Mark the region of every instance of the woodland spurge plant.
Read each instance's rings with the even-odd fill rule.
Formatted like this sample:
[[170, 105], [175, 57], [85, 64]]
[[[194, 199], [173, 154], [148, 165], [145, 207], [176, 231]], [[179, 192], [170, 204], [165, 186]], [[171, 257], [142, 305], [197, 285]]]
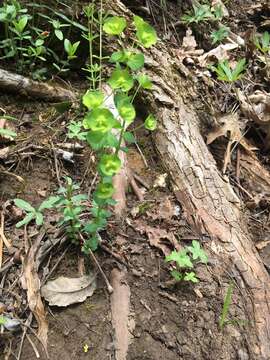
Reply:
[[[134, 45], [127, 48], [122, 45], [123, 34], [127, 26], [126, 18], [115, 16], [107, 16], [102, 24], [102, 31], [120, 46], [119, 50], [112, 53], [109, 60], [114, 66], [108, 79], [106, 87], [109, 91], [104, 91], [105, 86], [99, 81], [102, 77], [100, 73], [93, 71], [95, 64], [92, 49], [93, 32], [91, 26], [88, 35], [90, 55], [88, 69], [91, 87], [83, 96], [82, 101], [87, 110], [82, 125], [86, 132], [85, 136], [88, 143], [96, 152], [98, 163], [97, 167], [100, 179], [93, 196], [92, 221], [86, 225], [85, 230], [89, 235], [82, 248], [87, 254], [90, 249], [95, 250], [98, 245], [98, 232], [105, 227], [109, 216], [108, 207], [115, 204], [112, 198], [115, 190], [112, 181], [113, 176], [117, 174], [121, 168], [121, 161], [119, 155], [121, 151], [127, 152], [127, 148], [123, 146], [123, 139], [128, 143], [135, 141], [132, 132], [128, 131], [128, 127], [133, 123], [136, 117], [136, 110], [133, 103], [135, 97], [140, 89], [151, 89], [152, 84], [149, 78], [142, 71], [144, 64], [144, 54], [137, 49], [141, 47], [149, 48], [157, 42], [156, 31], [140, 17], [134, 16], [132, 24], [136, 31]], [[156, 119], [151, 113], [146, 119], [144, 124], [146, 129], [153, 131], [156, 127]], [[89, 21], [93, 18], [93, 13], [88, 8], [87, 12]], [[96, 66], [100, 71], [102, 67], [99, 62]], [[98, 88], [95, 86], [99, 83]]]

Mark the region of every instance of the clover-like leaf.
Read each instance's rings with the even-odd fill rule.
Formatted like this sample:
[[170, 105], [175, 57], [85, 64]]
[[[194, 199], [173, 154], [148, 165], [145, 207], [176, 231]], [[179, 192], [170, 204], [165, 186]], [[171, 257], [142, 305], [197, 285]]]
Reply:
[[90, 91], [89, 90], [83, 95], [83, 99], [82, 100], [84, 105], [89, 109], [93, 108], [97, 108], [103, 104], [104, 100], [104, 96], [102, 92], [98, 90]]
[[182, 275], [179, 271], [175, 270], [173, 270], [170, 272], [173, 278], [177, 281], [178, 281], [182, 280], [183, 276]]
[[195, 260], [200, 259], [203, 263], [207, 263], [208, 262], [208, 258], [205, 252], [201, 247], [199, 242], [195, 240], [192, 241], [192, 246], [188, 246], [187, 248], [188, 250], [192, 255], [193, 260]]
[[149, 114], [146, 119], [144, 123], [144, 125], [146, 129], [151, 131], [155, 130], [157, 126], [157, 122], [155, 118], [152, 114]]
[[108, 83], [114, 91], [116, 89], [121, 89], [126, 92], [128, 91], [132, 88], [134, 83], [133, 78], [127, 69], [123, 70], [118, 68], [112, 72], [111, 76], [108, 81]]
[[119, 157], [117, 155], [113, 154], [105, 154], [100, 157], [99, 165], [98, 165], [101, 172], [104, 176], [109, 176], [109, 177], [114, 175], [120, 170], [121, 166], [121, 161]]
[[186, 281], [190, 281], [194, 283], [198, 283], [199, 281], [194, 272], [186, 272], [183, 279]]
[[119, 35], [123, 32], [126, 27], [127, 24], [125, 19], [124, 17], [114, 16], [106, 19], [104, 25], [103, 24], [103, 29], [107, 34], [112, 35]]
[[157, 35], [155, 29], [141, 18], [138, 16], [134, 16], [134, 22], [136, 29], [136, 35], [139, 41], [145, 48], [149, 48], [157, 42]]
[[144, 55], [141, 53], [132, 53], [127, 56], [127, 62], [126, 62], [130, 69], [134, 71], [138, 70], [144, 66]]
[[101, 133], [99, 134], [105, 133], [112, 129], [116, 124], [117, 122], [114, 117], [113, 115], [108, 109], [104, 108], [95, 108], [88, 114], [86, 116], [83, 121], [83, 124], [84, 128], [93, 130], [94, 132]]
[[115, 190], [114, 189], [113, 185], [111, 183], [107, 183], [103, 182], [99, 184], [98, 185], [95, 192], [95, 196], [100, 199], [104, 200], [110, 198], [113, 194]]
[[166, 256], [165, 260], [167, 261], [165, 262], [175, 261], [179, 267], [182, 267], [187, 268], [185, 267], [192, 268], [193, 266], [193, 265], [188, 254], [187, 255], [187, 251], [185, 250], [178, 251], [178, 252], [174, 250], [175, 251], [172, 251], [170, 255]]

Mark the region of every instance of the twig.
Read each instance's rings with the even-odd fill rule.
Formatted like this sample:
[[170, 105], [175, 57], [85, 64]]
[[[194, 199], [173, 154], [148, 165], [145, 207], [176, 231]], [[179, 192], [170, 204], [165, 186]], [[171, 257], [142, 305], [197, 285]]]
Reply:
[[34, 353], [35, 351], [36, 358], [40, 358], [40, 355], [35, 344], [34, 343], [31, 339], [29, 335], [27, 333], [26, 336], [33, 349]]
[[149, 167], [148, 164], [148, 163], [144, 155], [139, 146], [137, 142], [135, 142], [135, 144], [141, 156], [144, 163], [147, 168]]
[[57, 267], [65, 255], [68, 249], [70, 248], [71, 244], [69, 244], [63, 252], [55, 264], [49, 272], [42, 282], [42, 285], [46, 282], [53, 272]]
[[143, 180], [145, 179], [142, 179], [142, 177], [138, 175], [138, 174], [133, 171], [132, 174], [136, 180], [148, 190], [150, 189], [150, 185]]
[[[12, 244], [7, 239], [4, 233], [4, 214], [1, 210], [1, 219], [0, 232], [0, 236], [2, 244], [2, 248], [3, 247], [3, 243], [4, 243], [8, 250], [8, 251], [12, 248]], [[2, 263], [1, 261], [0, 268]]]
[[[25, 338], [27, 330], [27, 328], [25, 325], [23, 332], [21, 340], [19, 349], [17, 357], [17, 360], [20, 360], [22, 351], [22, 349]], [[29, 326], [31, 325], [32, 319], [32, 314], [31, 312], [27, 319], [25, 323], [26, 324]]]
[[[102, 269], [96, 258], [91, 249], [89, 249], [89, 254], [94, 262], [98, 268], [100, 272], [103, 277], [107, 287], [109, 294], [112, 294], [113, 292], [113, 288], [110, 283], [108, 279]], [[81, 239], [83, 242], [84, 244], [85, 240], [81, 233], [79, 235]]]
[[109, 254], [113, 257], [119, 262], [126, 266], [127, 268], [128, 266], [128, 265], [121, 257], [121, 256], [110, 250], [106, 245], [101, 243], [100, 245], [101, 249], [108, 253]]
[[96, 172], [94, 177], [90, 185], [88, 192], [88, 197], [90, 197], [92, 190], [98, 176], [98, 172]]
[[59, 171], [59, 169], [57, 159], [56, 152], [54, 146], [52, 142], [50, 142], [52, 148], [54, 159], [54, 160], [56, 175], [59, 187], [63, 186], [62, 185], [60, 178]]
[[141, 190], [138, 186], [135, 180], [135, 179], [131, 173], [128, 177], [129, 177], [129, 181], [132, 188], [135, 194], [139, 200], [140, 201], [142, 202], [144, 199], [144, 197]]

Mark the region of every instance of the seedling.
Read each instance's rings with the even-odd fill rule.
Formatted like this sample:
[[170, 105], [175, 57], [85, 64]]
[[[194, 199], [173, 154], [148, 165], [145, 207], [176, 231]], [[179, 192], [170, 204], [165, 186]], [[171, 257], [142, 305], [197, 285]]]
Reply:
[[227, 82], [232, 83], [240, 79], [244, 72], [246, 68], [246, 59], [242, 59], [237, 62], [236, 66], [232, 69], [228, 61], [229, 60], [219, 61], [219, 62], [217, 66], [212, 66], [209, 68], [217, 74], [218, 81], [219, 80]]
[[270, 36], [269, 32], [265, 31], [262, 36], [255, 36], [254, 41], [254, 43], [257, 49], [265, 55], [269, 53], [270, 51]]
[[222, 41], [228, 37], [229, 33], [229, 28], [224, 26], [220, 26], [218, 30], [212, 32], [210, 36], [211, 36], [213, 44], [222, 42]]
[[234, 287], [233, 283], [230, 283], [230, 284], [227, 290], [223, 305], [222, 312], [221, 316], [219, 320], [219, 326], [222, 330], [224, 326], [228, 321], [227, 319], [230, 305], [231, 305], [233, 289]]
[[204, 251], [201, 247], [199, 242], [195, 240], [192, 241], [192, 246], [187, 246], [182, 250], [178, 251], [172, 251], [171, 255], [166, 256], [165, 261], [168, 262], [173, 262], [176, 264], [177, 270], [175, 269], [171, 271], [171, 274], [176, 281], [187, 281], [195, 283], [199, 282], [198, 278], [196, 277], [196, 273], [193, 271], [189, 271], [189, 269], [193, 269], [195, 264], [199, 261], [206, 264], [208, 261], [208, 257]]
[[16, 206], [24, 211], [25, 211], [26, 215], [21, 221], [16, 224], [17, 229], [18, 228], [28, 224], [29, 223], [34, 219], [37, 226], [41, 226], [44, 222], [43, 213], [44, 210], [53, 208], [58, 200], [58, 197], [53, 196], [43, 201], [40, 206], [36, 209], [29, 203], [27, 201], [18, 198], [13, 200]]
[[187, 14], [186, 14], [181, 18], [183, 22], [188, 24], [195, 23], [204, 22], [212, 20], [217, 21], [222, 19], [223, 15], [221, 6], [211, 7], [210, 5], [206, 4], [201, 4], [203, 5], [195, 6], [197, 5], [192, 5], [193, 9], [193, 11], [192, 11]]

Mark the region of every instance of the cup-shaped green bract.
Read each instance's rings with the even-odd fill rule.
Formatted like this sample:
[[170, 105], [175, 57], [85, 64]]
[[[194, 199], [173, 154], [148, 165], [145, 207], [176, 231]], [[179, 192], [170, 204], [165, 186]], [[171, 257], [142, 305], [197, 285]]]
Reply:
[[110, 177], [114, 175], [120, 170], [121, 166], [121, 161], [117, 155], [115, 154], [105, 154], [101, 156], [99, 163], [99, 169], [102, 175], [105, 176]]
[[113, 186], [111, 183], [103, 182], [101, 183], [99, 183], [97, 187], [95, 192], [95, 196], [99, 199], [103, 200], [111, 198], [114, 192], [115, 191]]
[[126, 27], [127, 24], [125, 18], [117, 16], [113, 16], [106, 19], [104, 25], [103, 24], [103, 29], [105, 32], [106, 33], [110, 35], [114, 35], [118, 36], [119, 35], [123, 32]]
[[82, 100], [84, 105], [89, 109], [93, 108], [97, 108], [103, 104], [104, 100], [104, 96], [102, 92], [98, 90], [89, 91], [89, 89], [83, 96]]
[[129, 97], [127, 96], [125, 96], [117, 102], [117, 109], [122, 119], [125, 120], [126, 124], [128, 125], [132, 123], [135, 118], [136, 114], [135, 108], [134, 107], [130, 101]]
[[118, 89], [120, 89], [126, 92], [130, 90], [133, 86], [134, 83], [133, 78], [127, 69], [122, 70], [124, 69], [117, 68], [112, 72], [111, 76], [108, 81], [108, 83], [111, 87], [113, 90]]
[[149, 114], [146, 119], [144, 123], [144, 125], [147, 130], [151, 130], [152, 131], [156, 129], [157, 123], [156, 119], [155, 118], [152, 114]]
[[155, 44], [157, 41], [157, 35], [155, 29], [141, 18], [142, 17], [136, 16], [134, 16], [134, 22], [136, 29], [136, 36], [141, 44], [146, 48], [148, 48]]
[[117, 122], [114, 117], [113, 115], [108, 109], [104, 108], [96, 108], [91, 111], [91, 112], [87, 114], [83, 121], [83, 125], [85, 129], [90, 129], [95, 132], [101, 133], [105, 133], [109, 131], [115, 126]]

